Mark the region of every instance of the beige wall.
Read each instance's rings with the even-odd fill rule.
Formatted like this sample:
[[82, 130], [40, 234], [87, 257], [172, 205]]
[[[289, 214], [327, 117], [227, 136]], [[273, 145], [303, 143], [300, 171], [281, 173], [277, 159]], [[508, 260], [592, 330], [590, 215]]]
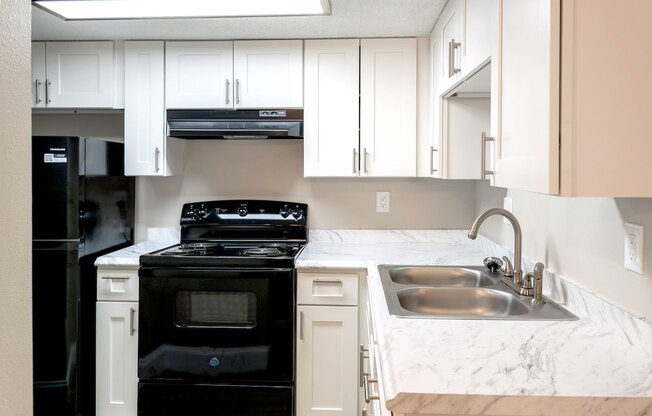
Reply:
[[[191, 141], [187, 143], [184, 174], [178, 177], [156, 178], [138, 178], [137, 237], [144, 238], [145, 226], [177, 227], [182, 204], [186, 202], [216, 199], [244, 198], [289, 200], [309, 204], [309, 226], [315, 229], [338, 228], [361, 229], [405, 229], [464, 228], [469, 226], [475, 213], [475, 187], [473, 181], [437, 181], [426, 179], [372, 179], [364, 178], [342, 179], [307, 179], [303, 177], [303, 145], [301, 141], [282, 140], [278, 141]], [[391, 213], [375, 213], [376, 191], [390, 191]]]
[[[503, 196], [510, 196], [513, 200], [513, 211], [523, 228], [523, 254], [528, 260], [545, 262], [547, 268], [559, 275], [570, 279], [593, 291], [602, 297], [652, 320], [652, 198], [633, 199], [613, 198], [562, 198], [532, 193], [491, 187], [484, 183], [477, 182], [477, 215], [492, 207], [502, 207]], [[644, 276], [624, 269], [624, 222], [645, 225], [644, 236], [645, 245], [644, 262]], [[513, 234], [510, 225], [503, 223], [501, 218], [489, 218], [479, 232], [506, 247], [513, 249]]]
[[31, 173], [30, 70], [31, 66], [30, 53], [30, 2], [23, 0], [0, 0], [0, 127], [0, 142], [2, 146], [0, 153], [0, 190], [3, 200], [0, 206], [0, 227], [4, 240], [0, 254], [0, 298], [0, 415], [15, 416], [32, 415], [31, 302]]

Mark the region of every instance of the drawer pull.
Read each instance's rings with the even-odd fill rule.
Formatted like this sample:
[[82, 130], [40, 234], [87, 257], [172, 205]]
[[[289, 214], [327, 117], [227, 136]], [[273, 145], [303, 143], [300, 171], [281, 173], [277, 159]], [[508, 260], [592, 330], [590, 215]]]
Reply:
[[332, 280], [324, 279], [316, 279], [312, 281], [315, 283], [333, 284], [337, 284], [341, 285], [343, 284], [342, 280], [338, 279], [330, 279]]
[[106, 280], [127, 280], [131, 278], [131, 276], [101, 276], [101, 279]]

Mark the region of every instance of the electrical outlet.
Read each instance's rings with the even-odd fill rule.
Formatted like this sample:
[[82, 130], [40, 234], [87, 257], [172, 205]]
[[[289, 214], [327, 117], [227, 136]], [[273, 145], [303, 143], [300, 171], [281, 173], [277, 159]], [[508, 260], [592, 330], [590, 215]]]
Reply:
[[627, 269], [643, 275], [643, 226], [634, 224], [625, 223], [624, 265]]
[[376, 212], [389, 213], [390, 211], [390, 193], [388, 192], [377, 192], [376, 205]]
[[[510, 197], [504, 197], [503, 206], [503, 208], [511, 213], [512, 213], [512, 198]], [[507, 224], [511, 224], [510, 222], [507, 218], [503, 217], [503, 223]]]

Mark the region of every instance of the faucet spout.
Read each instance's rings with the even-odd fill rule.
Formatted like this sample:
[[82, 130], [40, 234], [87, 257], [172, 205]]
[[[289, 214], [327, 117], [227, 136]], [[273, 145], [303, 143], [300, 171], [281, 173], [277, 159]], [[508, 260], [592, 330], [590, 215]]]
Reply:
[[523, 281], [521, 250], [522, 248], [522, 233], [520, 225], [515, 216], [507, 210], [499, 208], [493, 208], [480, 215], [473, 223], [467, 237], [473, 240], [477, 238], [478, 231], [483, 222], [489, 217], [495, 215], [500, 215], [508, 219], [514, 230], [514, 263], [513, 261], [514, 271], [513, 280], [515, 284], [521, 285]]

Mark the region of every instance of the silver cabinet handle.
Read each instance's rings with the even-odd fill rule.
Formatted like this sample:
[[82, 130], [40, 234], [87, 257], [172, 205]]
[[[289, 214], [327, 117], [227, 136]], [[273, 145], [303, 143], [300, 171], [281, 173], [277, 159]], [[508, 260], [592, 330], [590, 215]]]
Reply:
[[342, 285], [343, 284], [342, 280], [338, 279], [314, 279], [313, 282], [316, 283], [323, 283], [338, 284]]
[[460, 72], [460, 68], [455, 68], [455, 50], [461, 46], [461, 42], [455, 42], [455, 39], [451, 39], [449, 43], [449, 49], [448, 76], [449, 78], [456, 74]]
[[481, 132], [481, 144], [482, 148], [481, 155], [481, 179], [486, 179], [486, 175], [493, 175], [495, 171], [491, 170], [486, 170], [486, 143], [495, 141], [494, 137], [487, 136], [485, 132]]
[[124, 276], [101, 276], [101, 279], [108, 280], [127, 280], [131, 278], [131, 276], [126, 275]]
[[240, 104], [240, 83], [239, 79], [236, 79], [235, 89], [236, 103], [236, 104]]
[[357, 172], [357, 149], [355, 148], [353, 148], [353, 174], [356, 174]]
[[369, 404], [372, 400], [380, 400], [380, 399], [379, 395], [375, 395], [371, 394], [370, 389], [370, 384], [376, 383], [377, 385], [378, 381], [379, 380], [374, 379], [370, 379], [368, 375], [364, 375], [363, 378], [363, 387], [365, 403]]
[[302, 310], [300, 313], [299, 332], [299, 336], [300, 340], [303, 340], [304, 336], [303, 324], [304, 318], [304, 314]]
[[36, 104], [40, 104], [42, 101], [40, 98], [40, 87], [42, 84], [42, 82], [38, 79], [36, 79], [35, 82], [35, 102]]
[[135, 312], [136, 312], [135, 308], [130, 308], [130, 336], [133, 336], [135, 332]]
[[359, 387], [363, 387], [364, 385], [364, 376], [368, 375], [364, 370], [364, 359], [369, 359], [369, 355], [365, 354], [369, 352], [369, 350], [363, 347], [365, 346], [361, 344], [360, 347], [359, 352]]
[[363, 148], [363, 173], [367, 174], [367, 152], [366, 148]]
[[228, 79], [226, 79], [226, 104], [229, 104], [230, 102], [230, 80]]
[[160, 151], [158, 147], [156, 147], [155, 150], [155, 172], [159, 172], [160, 170], [159, 162], [160, 156]]
[[46, 102], [47, 104], [51, 103], [51, 99], [48, 97], [50, 96], [49, 91], [49, 86], [51, 86], [51, 82], [47, 79], [46, 78], [45, 85], [45, 96]]
[[434, 169], [434, 153], [439, 151], [437, 150], [439, 149], [435, 149], [434, 146], [430, 146], [430, 174], [435, 174], [433, 173], [438, 172], [438, 169]]

